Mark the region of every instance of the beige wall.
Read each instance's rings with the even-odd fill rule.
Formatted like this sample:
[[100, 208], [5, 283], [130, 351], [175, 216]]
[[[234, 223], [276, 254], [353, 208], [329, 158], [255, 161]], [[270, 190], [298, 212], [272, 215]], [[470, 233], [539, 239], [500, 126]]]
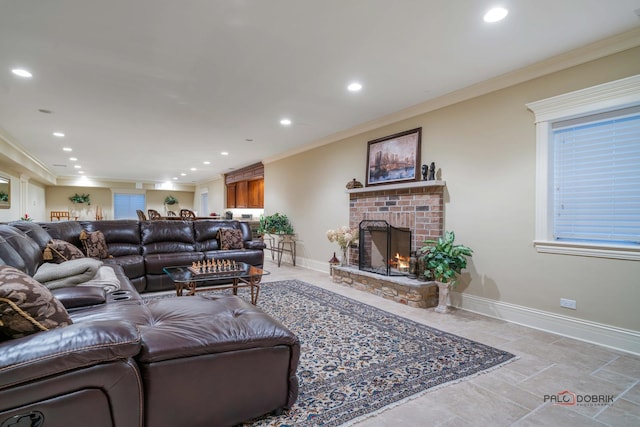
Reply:
[[[445, 228], [456, 232], [458, 241], [473, 248], [475, 253], [458, 290], [465, 294], [633, 330], [640, 331], [640, 311], [636, 308], [640, 297], [640, 262], [537, 253], [533, 246], [535, 203], [535, 130], [533, 114], [525, 108], [526, 103], [640, 73], [640, 48], [636, 48], [466, 101], [287, 158], [265, 164], [265, 214], [280, 212], [290, 217], [299, 236], [299, 262], [312, 268], [327, 269], [327, 261], [338, 247], [328, 242], [325, 236], [326, 229], [348, 224], [349, 197], [345, 192], [345, 184], [354, 177], [364, 183], [367, 141], [417, 127], [422, 127], [422, 163], [434, 161], [446, 183], [445, 204]], [[577, 300], [577, 311], [559, 308], [560, 297]]]
[[[65, 186], [46, 187], [46, 209], [44, 221], [48, 221], [50, 211], [69, 211], [80, 219], [95, 219], [97, 205], [101, 207], [104, 219], [113, 219], [113, 193], [117, 192], [130, 193], [141, 193], [146, 194], [146, 209], [156, 209], [162, 214], [166, 213], [164, 202], [165, 197], [170, 194], [177, 198], [179, 203], [170, 208], [178, 214], [181, 208], [193, 209], [194, 192], [190, 191], [148, 190], [138, 190], [127, 188], [120, 189], [116, 188]], [[75, 194], [90, 194], [91, 206], [80, 204], [73, 204], [68, 198]]]
[[208, 193], [208, 207], [207, 212], [201, 212], [200, 215], [208, 215], [211, 213], [223, 214], [224, 212], [226, 189], [223, 178], [219, 178], [217, 179], [211, 180], [196, 186], [195, 193], [195, 206], [198, 206], [200, 195], [204, 193]]

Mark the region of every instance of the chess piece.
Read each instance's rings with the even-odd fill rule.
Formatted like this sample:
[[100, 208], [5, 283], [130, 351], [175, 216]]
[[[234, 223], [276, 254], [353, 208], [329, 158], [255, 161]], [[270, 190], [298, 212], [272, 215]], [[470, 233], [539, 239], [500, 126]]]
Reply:
[[422, 174], [422, 179], [426, 181], [428, 178], [428, 166], [425, 164], [423, 164], [421, 168]]
[[428, 181], [429, 180], [435, 180], [435, 163], [433, 162], [431, 162], [429, 169]]

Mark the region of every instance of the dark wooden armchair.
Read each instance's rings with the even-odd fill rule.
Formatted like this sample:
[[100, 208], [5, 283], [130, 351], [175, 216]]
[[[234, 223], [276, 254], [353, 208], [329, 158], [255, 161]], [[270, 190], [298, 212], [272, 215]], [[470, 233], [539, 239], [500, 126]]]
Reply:
[[136, 210], [137, 215], [139, 220], [142, 221], [146, 221], [147, 219], [147, 218], [143, 211], [138, 209], [139, 210]]
[[162, 219], [162, 215], [156, 210], [152, 209], [148, 209], [148, 215], [150, 220], [157, 220]]
[[180, 217], [185, 220], [194, 219], [196, 218], [196, 216], [194, 212], [188, 209], [181, 209], [180, 212]]
[[175, 212], [170, 210], [168, 211], [167, 212], [167, 216], [171, 217], [175, 217], [177, 216]]

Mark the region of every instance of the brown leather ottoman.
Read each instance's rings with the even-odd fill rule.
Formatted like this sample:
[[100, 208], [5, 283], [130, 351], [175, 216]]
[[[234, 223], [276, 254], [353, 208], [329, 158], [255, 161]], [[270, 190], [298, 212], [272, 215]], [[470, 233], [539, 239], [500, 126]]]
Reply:
[[234, 296], [222, 296], [213, 298], [193, 297], [151, 300], [148, 304], [150, 314], [147, 325], [138, 325], [142, 340], [142, 349], [136, 358], [143, 378], [145, 398], [145, 425], [149, 427], [164, 427], [187, 426], [192, 427], [231, 426], [270, 412], [278, 412], [291, 406], [297, 398], [298, 388], [296, 373], [300, 352], [300, 344], [297, 337], [279, 322], [245, 300]]

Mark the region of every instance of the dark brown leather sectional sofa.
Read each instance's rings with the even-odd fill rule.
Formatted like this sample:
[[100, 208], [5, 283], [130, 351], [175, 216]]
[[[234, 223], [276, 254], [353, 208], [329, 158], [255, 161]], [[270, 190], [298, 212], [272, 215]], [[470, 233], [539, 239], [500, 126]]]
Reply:
[[[189, 263], [202, 257], [222, 255], [212, 240], [216, 227], [244, 225], [213, 221], [185, 223], [174, 221], [164, 229], [158, 222], [116, 221], [77, 222], [38, 224], [20, 222], [0, 225], [0, 262], [32, 275], [43, 262], [42, 253], [51, 237], [74, 240], [80, 228], [103, 231], [113, 258], [111, 266], [119, 279], [120, 289], [112, 292], [81, 286], [51, 291], [66, 307], [73, 324], [13, 339], [0, 336], [0, 426], [83, 426], [212, 427], [231, 426], [261, 415], [290, 408], [299, 395], [296, 372], [301, 346], [296, 336], [279, 322], [245, 300], [231, 295], [205, 298], [200, 296], [143, 300], [139, 292], [174, 287], [159, 276], [160, 265]], [[237, 250], [236, 259], [262, 262], [260, 244], [255, 249]]]
[[[151, 221], [118, 220], [98, 221], [59, 221], [40, 224], [52, 238], [67, 241], [82, 249], [80, 234], [83, 229], [87, 231], [101, 231], [104, 235], [110, 254], [114, 258], [104, 261], [121, 265], [125, 273], [137, 290], [143, 292], [166, 290], [174, 289], [174, 285], [161, 268], [168, 266], [186, 265], [205, 259], [228, 259], [245, 262], [258, 267], [263, 266], [265, 244], [261, 241], [252, 239], [249, 223], [233, 220], [208, 220], [186, 221], [159, 220]], [[244, 248], [240, 249], [221, 250], [217, 234], [221, 228], [236, 228], [242, 231]]]

